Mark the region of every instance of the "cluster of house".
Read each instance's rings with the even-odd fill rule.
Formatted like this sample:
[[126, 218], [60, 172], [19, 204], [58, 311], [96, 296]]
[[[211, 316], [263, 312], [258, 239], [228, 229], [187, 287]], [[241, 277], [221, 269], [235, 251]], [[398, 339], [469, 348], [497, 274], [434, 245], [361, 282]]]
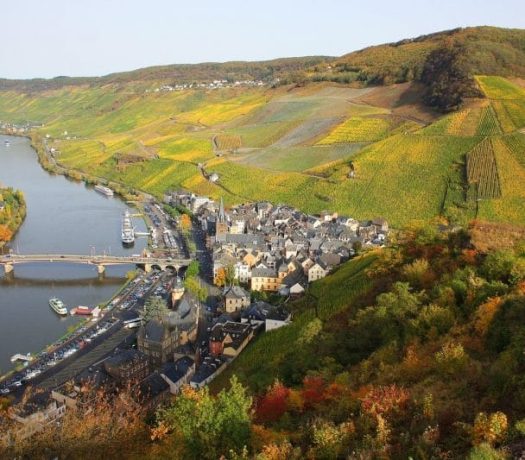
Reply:
[[316, 216], [305, 214], [291, 207], [279, 205], [275, 206], [268, 202], [259, 202], [237, 206], [226, 212], [222, 200], [218, 204], [209, 198], [176, 191], [165, 196], [165, 202], [190, 208], [200, 222], [203, 230], [207, 236], [207, 245], [213, 256], [213, 270], [215, 285], [223, 285], [227, 274], [232, 274], [239, 283], [253, 291], [277, 292], [285, 296], [299, 296], [305, 291], [309, 283], [323, 278], [343, 262], [352, 257], [358, 248], [384, 245], [389, 231], [388, 222], [383, 218], [361, 221], [341, 216], [336, 213], [324, 212]]
[[[134, 403], [147, 408], [155, 408], [172, 395], [177, 394], [184, 384], [198, 389], [208, 383], [225, 369], [249, 343], [258, 329], [265, 326], [268, 331], [289, 323], [290, 315], [262, 302], [251, 305], [248, 297], [235, 298], [235, 303], [240, 302], [247, 307], [243, 313], [242, 318], [223, 315], [208, 329], [208, 341], [199, 345], [197, 341], [201, 303], [185, 289], [179, 277], [172, 287], [168, 311], [142, 323], [137, 334], [137, 346], [118, 350], [104, 360], [84, 370], [72, 380], [50, 391], [38, 392], [23, 404], [16, 407], [10, 414], [18, 426], [13, 440], [29, 437], [51, 424], [59, 422], [68, 409], [89, 409], [96, 401], [98, 389], [103, 388], [107, 394], [118, 394], [118, 388], [130, 388]], [[236, 286], [231, 293], [239, 294]], [[226, 299], [233, 298], [227, 292]], [[5, 436], [13, 436], [12, 431]]]
[[7, 134], [16, 134], [21, 135], [29, 133], [33, 128], [38, 128], [44, 125], [40, 123], [33, 123], [29, 122], [24, 124], [17, 124], [6, 122], [0, 121], [0, 131]]
[[223, 79], [218, 80], [214, 80], [210, 82], [190, 83], [167, 85], [163, 85], [152, 90], [148, 89], [144, 92], [149, 93], [151, 92], [156, 93], [163, 92], [182, 91], [190, 89], [216, 89], [232, 87], [260, 87], [266, 84], [261, 80], [242, 80], [230, 81]]

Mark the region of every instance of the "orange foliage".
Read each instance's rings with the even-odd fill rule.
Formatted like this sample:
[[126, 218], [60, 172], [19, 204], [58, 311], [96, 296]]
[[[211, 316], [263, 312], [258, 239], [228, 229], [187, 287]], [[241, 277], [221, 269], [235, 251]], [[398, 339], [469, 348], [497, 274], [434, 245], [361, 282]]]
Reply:
[[462, 258], [463, 262], [469, 265], [476, 265], [477, 261], [478, 252], [474, 249], [464, 249], [462, 252]]
[[191, 218], [186, 214], [182, 214], [181, 218], [180, 219], [180, 223], [183, 230], [186, 231], [190, 229], [191, 227]]
[[394, 384], [391, 385], [372, 388], [366, 396], [361, 401], [363, 411], [376, 416], [383, 416], [395, 411], [398, 411], [406, 406], [410, 398], [409, 391]]
[[259, 424], [253, 423], [252, 425], [252, 429], [251, 446], [254, 451], [259, 451], [269, 445], [273, 445], [282, 438], [285, 437], [285, 433], [278, 433], [271, 430]]
[[477, 416], [474, 423], [473, 432], [473, 443], [478, 444], [485, 442], [492, 444], [501, 439], [504, 435], [508, 427], [508, 423], [506, 415], [501, 412], [496, 412], [489, 415], [481, 411]]
[[5, 225], [0, 225], [0, 241], [7, 242], [8, 240], [9, 242], [12, 237], [12, 231]]
[[479, 306], [476, 314], [476, 318], [474, 326], [476, 331], [480, 336], [484, 336], [486, 334], [494, 316], [499, 309], [502, 303], [502, 299], [499, 297], [494, 297], [487, 300], [486, 302]]
[[214, 279], [214, 283], [215, 285], [220, 287], [225, 286], [226, 282], [226, 270], [222, 267], [217, 270], [217, 271], [216, 275]]

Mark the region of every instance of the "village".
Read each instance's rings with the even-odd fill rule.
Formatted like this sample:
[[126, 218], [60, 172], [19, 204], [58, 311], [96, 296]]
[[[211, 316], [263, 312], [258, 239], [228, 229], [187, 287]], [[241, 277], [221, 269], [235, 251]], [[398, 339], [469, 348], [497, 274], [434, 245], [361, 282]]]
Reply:
[[[83, 326], [66, 341], [58, 344], [52, 353], [44, 353], [18, 376], [4, 383], [3, 390], [21, 396], [28, 385], [34, 387], [33, 395], [13, 408], [12, 417], [17, 427], [9, 432], [12, 439], [29, 437], [51, 423], [56, 423], [69, 409], [88, 408], [99, 390], [112, 394], [123, 388], [131, 389], [133, 402], [143, 408], [155, 408], [180, 391], [183, 385], [201, 388], [220, 375], [256, 336], [288, 325], [293, 319], [287, 303], [306, 294], [310, 284], [327, 276], [343, 263], [365, 249], [386, 245], [389, 231], [387, 220], [380, 218], [361, 221], [326, 212], [316, 216], [308, 215], [288, 206], [262, 202], [239, 205], [227, 210], [222, 202], [178, 190], [164, 195], [164, 206], [192, 216], [191, 236], [195, 245], [192, 265], [183, 274], [167, 270], [142, 273], [111, 301], [93, 326]], [[159, 206], [150, 206], [166, 224], [181, 229], [180, 219], [173, 219]]]
[[[209, 90], [225, 88], [252, 87], [263, 87], [266, 83], [261, 80], [239, 80], [231, 81], [224, 79], [219, 80], [214, 80], [209, 82], [191, 83], [174, 83], [170, 85], [165, 85], [151, 89], [145, 90], [145, 93], [161, 93], [177, 91], [184, 91], [192, 89], [207, 89]], [[278, 83], [279, 79], [276, 79], [273, 84]]]

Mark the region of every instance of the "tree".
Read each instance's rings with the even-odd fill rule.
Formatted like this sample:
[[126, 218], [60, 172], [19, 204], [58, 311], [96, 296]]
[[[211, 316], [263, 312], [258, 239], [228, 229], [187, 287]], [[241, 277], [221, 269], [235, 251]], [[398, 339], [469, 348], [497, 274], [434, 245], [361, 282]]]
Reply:
[[214, 279], [214, 284], [218, 286], [218, 287], [222, 287], [226, 285], [226, 271], [224, 267], [220, 267], [217, 271], [217, 272]]
[[183, 458], [200, 459], [217, 459], [231, 451], [239, 453], [248, 445], [251, 434], [251, 413], [252, 399], [246, 394], [246, 390], [234, 376], [230, 381], [230, 389], [222, 390], [216, 398], [211, 396], [207, 387], [199, 391], [185, 387], [180, 395], [171, 406], [158, 412], [158, 423], [164, 425], [183, 441], [186, 456]]
[[160, 319], [169, 312], [166, 303], [162, 298], [157, 296], [153, 296], [148, 299], [145, 305], [144, 309], [144, 313], [143, 317], [146, 322], [152, 319]]
[[187, 214], [183, 214], [180, 219], [180, 223], [181, 227], [184, 232], [188, 232], [190, 230], [191, 226], [191, 219], [189, 215]]
[[505, 282], [508, 282], [511, 276], [516, 260], [516, 258], [512, 252], [508, 250], [504, 250], [500, 251], [495, 251], [488, 254], [483, 263], [481, 271], [488, 280], [497, 280]]
[[186, 277], [191, 277], [199, 275], [200, 271], [200, 265], [198, 261], [197, 260], [193, 260], [189, 265], [185, 273]]
[[235, 269], [233, 265], [228, 265], [225, 269], [225, 285], [230, 286], [232, 286], [235, 282]]
[[463, 45], [450, 41], [446, 41], [443, 45], [430, 52], [424, 64], [421, 79], [422, 83], [426, 85], [426, 91], [423, 98], [426, 104], [435, 107], [441, 111], [446, 112], [458, 109], [463, 101], [464, 97], [475, 93], [475, 84], [473, 79], [469, 74], [466, 63], [466, 51]]
[[5, 242], [9, 241], [12, 237], [12, 231], [6, 226], [8, 225], [0, 225], [0, 242]]
[[208, 293], [206, 288], [202, 286], [199, 279], [196, 276], [186, 277], [184, 284], [185, 288], [195, 296], [199, 301], [203, 302], [207, 299]]
[[485, 442], [491, 445], [503, 438], [507, 430], [508, 424], [506, 415], [501, 412], [496, 412], [489, 415], [481, 411], [476, 417], [473, 429], [473, 443], [477, 445]]
[[278, 421], [286, 411], [288, 406], [287, 401], [290, 390], [279, 381], [277, 379], [273, 385], [269, 387], [265, 395], [261, 397], [257, 403], [256, 414], [259, 421], [264, 423]]

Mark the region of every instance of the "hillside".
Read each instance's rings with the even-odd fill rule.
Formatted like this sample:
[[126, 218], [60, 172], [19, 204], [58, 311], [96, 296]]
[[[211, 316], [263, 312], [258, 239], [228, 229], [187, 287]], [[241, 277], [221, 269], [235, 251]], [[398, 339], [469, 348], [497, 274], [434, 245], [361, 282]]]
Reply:
[[[475, 217], [525, 225], [523, 199], [525, 100], [522, 79], [478, 75], [476, 82], [485, 98], [467, 100], [461, 111], [443, 116], [421, 104], [422, 85], [414, 81], [380, 86], [357, 87], [329, 82], [313, 82], [303, 85], [232, 86], [223, 88], [186, 88], [178, 91], [166, 90], [156, 79], [184, 66], [167, 67], [105, 77], [93, 84], [79, 81], [75, 84], [29, 92], [16, 89], [0, 91], [0, 120], [14, 124], [43, 123], [33, 134], [35, 145], [43, 149], [45, 139], [58, 163], [75, 171], [75, 176], [89, 175], [108, 179], [126, 188], [143, 190], [159, 197], [168, 189], [183, 188], [216, 198], [222, 196], [229, 205], [248, 200], [268, 200], [287, 203], [311, 213], [331, 209], [359, 219], [382, 214], [397, 228], [441, 216], [456, 224], [465, 224]], [[463, 39], [489, 53], [498, 39], [517, 51], [523, 31], [477, 28], [445, 33]], [[443, 33], [398, 43], [394, 48], [405, 49], [436, 43], [443, 38]], [[275, 72], [299, 68], [307, 61], [293, 60], [274, 61]], [[522, 68], [505, 59], [497, 73], [522, 72]], [[270, 64], [251, 63], [252, 70], [262, 71]], [[245, 64], [229, 64], [223, 66], [240, 72]], [[220, 178], [215, 184], [206, 178], [214, 172]], [[348, 178], [353, 162], [354, 178]]]
[[440, 32], [392, 43], [366, 48], [343, 56], [318, 68], [312, 75], [314, 79], [343, 82], [360, 81], [375, 84], [390, 84], [416, 80], [420, 77], [425, 59], [430, 52], [442, 44], [443, 40], [452, 40], [464, 46], [468, 66], [472, 74], [482, 74], [508, 76], [525, 74], [525, 31], [521, 29], [505, 29], [494, 27], [471, 27]]
[[103, 86], [109, 84], [125, 84], [133, 82], [141, 82], [145, 84], [163, 84], [205, 82], [226, 79], [230, 81], [243, 80], [258, 80], [271, 81], [317, 65], [335, 59], [327, 56], [307, 56], [309, 57], [283, 58], [266, 61], [236, 61], [221, 63], [180, 64], [149, 67], [126, 72], [115, 73], [100, 77], [68, 77], [62, 76], [50, 79], [12, 80], [0, 79], [0, 90], [12, 90], [32, 92], [64, 88], [63, 87], [88, 85], [93, 86]]
[[[256, 400], [256, 420], [287, 437], [294, 446], [307, 446], [320, 457], [336, 458], [333, 448], [341, 455], [349, 450], [375, 458], [371, 453], [388, 458], [431, 458], [439, 452], [454, 458], [466, 458], [470, 446], [508, 446], [507, 452], [500, 451], [501, 458], [521, 447], [524, 434], [521, 423], [525, 407], [518, 395], [523, 391], [523, 383], [516, 373], [522, 366], [521, 323], [513, 321], [524, 307], [524, 256], [523, 246], [484, 254], [472, 247], [467, 233], [439, 237], [417, 230], [398, 248], [349, 262], [332, 276], [313, 284], [314, 297], [294, 304], [295, 322], [287, 328], [266, 334], [253, 343], [216, 384], [216, 388], [225, 384], [228, 376], [234, 374], [259, 396]], [[319, 417], [314, 429], [332, 430], [334, 438], [324, 444], [308, 436], [308, 421]], [[471, 453], [471, 458], [500, 458], [495, 456], [479, 457]]]
[[[281, 459], [391, 458], [467, 458], [471, 460], [519, 458], [525, 447], [525, 390], [523, 354], [525, 331], [522, 319], [525, 312], [525, 253], [523, 229], [479, 223], [470, 231], [436, 235], [432, 227], [419, 228], [403, 234], [400, 245], [352, 259], [333, 274], [312, 284], [309, 297], [287, 304], [294, 314], [292, 324], [257, 337], [213, 384], [212, 392], [187, 388], [153, 416], [130, 403], [125, 388], [112, 400], [97, 392], [97, 403], [86, 412], [69, 411], [59, 426], [51, 425], [25, 442], [0, 446], [5, 457], [42, 458], [42, 453], [70, 458], [213, 459], [221, 458], [270, 460]], [[484, 253], [480, 248], [497, 235], [502, 249]], [[0, 410], [0, 423], [9, 422]]]

